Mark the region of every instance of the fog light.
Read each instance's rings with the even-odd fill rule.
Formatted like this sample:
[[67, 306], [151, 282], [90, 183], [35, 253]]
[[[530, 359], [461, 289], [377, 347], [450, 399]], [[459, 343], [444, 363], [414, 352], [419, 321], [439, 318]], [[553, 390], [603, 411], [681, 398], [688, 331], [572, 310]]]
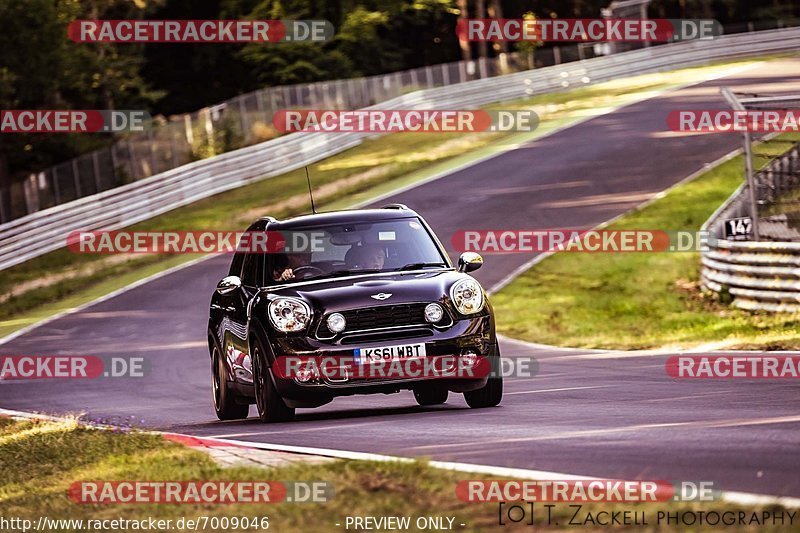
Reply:
[[435, 323], [439, 322], [442, 318], [444, 313], [443, 309], [440, 304], [435, 303], [431, 303], [426, 306], [425, 311], [425, 316], [426, 320], [430, 323]]
[[318, 378], [318, 374], [315, 368], [311, 367], [299, 368], [295, 373], [295, 380], [300, 383], [307, 383]]
[[346, 321], [344, 316], [339, 313], [332, 313], [327, 319], [327, 326], [330, 331], [334, 333], [338, 333], [344, 330], [346, 325]]
[[471, 367], [475, 365], [478, 359], [478, 354], [473, 351], [465, 351], [461, 356], [462, 366], [467, 367]]

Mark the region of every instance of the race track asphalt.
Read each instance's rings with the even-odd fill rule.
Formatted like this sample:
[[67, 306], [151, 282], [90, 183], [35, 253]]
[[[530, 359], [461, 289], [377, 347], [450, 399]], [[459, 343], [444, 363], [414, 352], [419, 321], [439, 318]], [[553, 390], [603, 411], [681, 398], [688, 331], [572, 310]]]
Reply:
[[[145, 378], [74, 380], [7, 381], [0, 383], [0, 408], [51, 413], [81, 413], [92, 419], [244, 440], [372, 452], [562, 472], [598, 477], [711, 480], [724, 489], [800, 497], [800, 399], [795, 383], [772, 381], [700, 381], [668, 379], [664, 371], [665, 354], [605, 354], [543, 349], [509, 340], [501, 342], [504, 357], [536, 357], [541, 372], [533, 378], [507, 378], [505, 399], [499, 408], [470, 411], [460, 395], [451, 394], [449, 403], [435, 408], [417, 408], [411, 393], [343, 398], [316, 410], [300, 410], [294, 423], [264, 425], [253, 419], [241, 422], [217, 422], [212, 408], [209, 364], [205, 333], [210, 293], [227, 268], [229, 257], [217, 257], [190, 266], [32, 330], [0, 346], [0, 355], [67, 354], [144, 357], [151, 371]], [[672, 109], [725, 108], [718, 89], [724, 85], [756, 92], [786, 92], [800, 89], [800, 61], [787, 59], [760, 65], [728, 77], [677, 90], [613, 111], [385, 200], [406, 203], [424, 216], [447, 246], [454, 232], [466, 229], [526, 229], [592, 227], [634, 207], [741, 145], [736, 134], [690, 135], [666, 132], [665, 115]], [[475, 276], [490, 288], [531, 259], [530, 254], [487, 255], [485, 265]]]

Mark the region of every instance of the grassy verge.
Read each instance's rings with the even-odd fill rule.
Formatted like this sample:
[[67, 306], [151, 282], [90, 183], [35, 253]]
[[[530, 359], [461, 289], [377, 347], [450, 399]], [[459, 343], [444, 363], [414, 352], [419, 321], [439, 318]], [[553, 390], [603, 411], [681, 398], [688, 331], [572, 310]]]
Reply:
[[[340, 461], [320, 465], [300, 464], [274, 469], [246, 468], [221, 468], [204, 454], [164, 440], [157, 436], [139, 433], [118, 433], [80, 428], [73, 424], [48, 422], [23, 422], [4, 419], [0, 421], [0, 455], [3, 459], [3, 475], [0, 481], [0, 516], [27, 518], [36, 523], [40, 516], [56, 519], [170, 519], [207, 517], [268, 517], [270, 529], [280, 531], [343, 531], [346, 516], [366, 516], [453, 517], [455, 530], [466, 531], [507, 530], [530, 530], [530, 525], [497, 526], [498, 505], [494, 503], [464, 503], [455, 496], [457, 481], [480, 478], [473, 474], [463, 474], [430, 468], [424, 462], [402, 463]], [[325, 503], [288, 503], [217, 505], [176, 504], [76, 504], [67, 497], [68, 486], [77, 481], [177, 481], [200, 480], [245, 481], [325, 481], [333, 486], [333, 499]], [[748, 508], [716, 503], [619, 504], [588, 504], [583, 506], [581, 517], [600, 511], [624, 510], [641, 512], [650, 525], [640, 530], [677, 529], [675, 525], [655, 527], [657, 512], [716, 511], [777, 511], [781, 508]], [[565, 504], [557, 504], [552, 512], [550, 529], [559, 529], [569, 522], [574, 510]], [[773, 526], [732, 527], [725, 530], [766, 532], [782, 530]], [[538, 526], [544, 527], [545, 515], [538, 507], [533, 513]], [[579, 529], [591, 531], [603, 529], [590, 524]], [[50, 531], [81, 531], [74, 526]], [[696, 531], [713, 530], [711, 526], [691, 528]]]
[[[327, 209], [339, 209], [430, 177], [536, 137], [575, 121], [598, 114], [607, 108], [632, 102], [668, 88], [705, 79], [732, 66], [724, 64], [628, 78], [562, 93], [542, 96], [490, 106], [501, 109], [535, 109], [542, 119], [539, 128], [533, 133], [467, 133], [440, 135], [407, 133], [393, 134], [365, 141], [362, 145], [314, 164], [311, 168], [318, 203]], [[103, 256], [79, 255], [61, 249], [5, 270], [0, 280], [0, 337], [55, 313], [89, 301], [160, 270], [191, 260], [194, 256], [170, 257], [157, 255]], [[218, 229], [223, 230], [240, 230], [261, 215], [285, 216], [308, 211], [308, 204], [303, 171], [296, 171], [208, 198], [128, 228], [141, 231]]]
[[[800, 349], [800, 316], [796, 314], [773, 314], [742, 311], [719, 303], [710, 295], [702, 294], [699, 289], [699, 253], [693, 253], [560, 253], [547, 258], [508, 285], [492, 298], [499, 321], [498, 327], [501, 332], [512, 337], [548, 344], [589, 348], [636, 349], [663, 347], [681, 348], [702, 345], [724, 348]], [[662, 198], [618, 220], [607, 229], [697, 230], [742, 182], [743, 160], [741, 155], [672, 190]], [[784, 135], [778, 141], [761, 144], [756, 151], [759, 155], [756, 165], [765, 163], [770, 155], [781, 154], [796, 135]]]

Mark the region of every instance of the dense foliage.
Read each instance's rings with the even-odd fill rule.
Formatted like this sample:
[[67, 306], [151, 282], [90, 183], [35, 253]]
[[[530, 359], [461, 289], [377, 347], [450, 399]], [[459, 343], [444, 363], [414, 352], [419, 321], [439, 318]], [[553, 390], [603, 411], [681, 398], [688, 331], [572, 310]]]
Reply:
[[[498, 48], [475, 45], [462, 49], [453, 31], [460, 13], [471, 17], [500, 15], [514, 19], [530, 12], [540, 17], [597, 17], [610, 0], [203, 0], [0, 0], [0, 18], [4, 31], [0, 33], [0, 109], [113, 108], [121, 109], [146, 108], [154, 115], [191, 111], [260, 87], [375, 74], [455, 60], [468, 56], [497, 53]], [[335, 39], [323, 44], [290, 44], [212, 45], [164, 44], [140, 45], [76, 44], [65, 38], [68, 21], [82, 18], [112, 19], [135, 18], [161, 19], [322, 18], [331, 21], [336, 29]], [[108, 141], [101, 136], [39, 135], [0, 135], [0, 185], [27, 172], [40, 169]], [[800, 7], [790, 0], [653, 0], [649, 11], [651, 17], [714, 17], [724, 24], [781, 19], [788, 22], [798, 16]]]

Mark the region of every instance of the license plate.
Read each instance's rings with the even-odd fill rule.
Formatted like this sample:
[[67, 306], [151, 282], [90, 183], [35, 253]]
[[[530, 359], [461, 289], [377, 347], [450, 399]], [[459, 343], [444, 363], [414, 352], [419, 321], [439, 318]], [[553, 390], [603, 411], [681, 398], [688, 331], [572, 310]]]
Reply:
[[426, 357], [425, 343], [419, 343], [417, 344], [388, 346], [384, 347], [354, 349], [355, 362], [359, 365], [384, 361], [412, 359]]

